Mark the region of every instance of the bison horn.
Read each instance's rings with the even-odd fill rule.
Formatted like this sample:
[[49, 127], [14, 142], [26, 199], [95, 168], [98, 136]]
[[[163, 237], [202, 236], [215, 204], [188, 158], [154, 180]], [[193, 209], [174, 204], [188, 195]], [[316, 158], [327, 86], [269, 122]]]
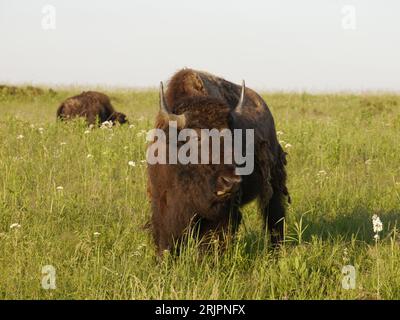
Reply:
[[186, 117], [184, 114], [178, 115], [176, 115], [170, 112], [167, 105], [164, 95], [163, 84], [163, 82], [160, 82], [160, 91], [159, 96], [160, 102], [159, 100], [160, 108], [160, 112], [165, 115], [167, 119], [168, 117], [168, 121], [176, 121], [177, 123], [177, 128], [180, 129], [185, 127], [186, 123]]
[[160, 111], [165, 113], [169, 114], [169, 111], [165, 100], [163, 87], [163, 83], [161, 80], [160, 85], [159, 100], [160, 107]]
[[235, 109], [235, 110], [237, 113], [241, 113], [243, 108], [243, 105], [245, 97], [245, 82], [243, 79], [242, 81], [241, 96], [240, 96], [238, 104]]

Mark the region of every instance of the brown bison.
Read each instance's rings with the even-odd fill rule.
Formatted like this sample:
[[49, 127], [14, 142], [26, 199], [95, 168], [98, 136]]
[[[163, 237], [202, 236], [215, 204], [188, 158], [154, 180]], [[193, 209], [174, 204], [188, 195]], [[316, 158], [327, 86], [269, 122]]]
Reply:
[[102, 93], [93, 91], [87, 91], [67, 99], [60, 105], [57, 111], [57, 118], [64, 120], [71, 119], [77, 117], [85, 117], [89, 125], [94, 124], [99, 120], [101, 124], [106, 121], [110, 121], [114, 124], [118, 122], [122, 124], [127, 122], [125, 114], [115, 111], [108, 96]]
[[[226, 235], [234, 235], [242, 219], [240, 207], [258, 198], [265, 228], [268, 227], [273, 245], [279, 244], [283, 238], [286, 201], [290, 201], [286, 183], [286, 155], [278, 141], [272, 114], [263, 99], [253, 90], [235, 84], [210, 74], [189, 69], [182, 69], [170, 79], [165, 98], [161, 82], [160, 93], [160, 111], [156, 120], [156, 128], [161, 129], [168, 135], [169, 129], [169, 121], [175, 120], [178, 132], [185, 128], [198, 129], [254, 129], [254, 170], [248, 175], [237, 175], [235, 170], [238, 166], [235, 162], [231, 164], [159, 164], [148, 164], [148, 192], [151, 200], [152, 214], [151, 225], [158, 254], [173, 248], [178, 248], [183, 239], [188, 235], [188, 230], [194, 230], [206, 245], [211, 239], [226, 240]], [[168, 149], [169, 140], [165, 140], [165, 144]], [[155, 138], [148, 147], [156, 143]], [[181, 147], [178, 142], [178, 152]]]

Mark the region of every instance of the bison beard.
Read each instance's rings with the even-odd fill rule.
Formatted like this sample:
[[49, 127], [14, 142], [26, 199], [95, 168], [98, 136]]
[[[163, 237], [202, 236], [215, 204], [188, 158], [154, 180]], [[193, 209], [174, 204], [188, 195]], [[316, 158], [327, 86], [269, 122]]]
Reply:
[[106, 121], [112, 121], [114, 125], [117, 122], [122, 124], [127, 122], [125, 114], [118, 112], [116, 112], [111, 104], [109, 97], [99, 92], [89, 91], [67, 99], [60, 105], [57, 111], [57, 119], [66, 120], [78, 117], [85, 117], [88, 124], [95, 124], [98, 118], [101, 124]]
[[242, 218], [240, 207], [257, 198], [264, 222], [264, 229], [268, 228], [273, 245], [279, 244], [283, 239], [285, 210], [286, 202], [289, 196], [286, 184], [286, 156], [277, 139], [273, 117], [263, 99], [255, 92], [204, 72], [187, 69], [178, 72], [171, 78], [165, 98], [161, 87], [160, 94], [160, 112], [156, 120], [156, 127], [168, 133], [168, 120], [178, 121], [178, 129], [189, 128], [196, 130], [201, 129], [254, 129], [255, 168], [251, 175], [238, 177], [235, 173], [235, 165], [221, 164], [200, 164], [196, 165], [168, 164], [148, 164], [148, 192], [151, 200], [152, 214], [151, 222], [154, 240], [159, 254], [166, 250], [178, 248], [187, 235], [189, 230], [193, 230], [206, 246], [210, 239], [224, 240], [232, 238], [239, 226]]

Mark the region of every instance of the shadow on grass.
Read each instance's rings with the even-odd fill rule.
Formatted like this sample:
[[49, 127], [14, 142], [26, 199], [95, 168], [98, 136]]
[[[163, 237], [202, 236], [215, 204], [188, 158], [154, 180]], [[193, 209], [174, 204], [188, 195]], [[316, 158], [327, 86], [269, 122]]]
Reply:
[[[313, 236], [328, 242], [337, 240], [345, 242], [353, 240], [361, 241], [370, 244], [374, 243], [372, 224], [372, 218], [373, 214], [377, 214], [380, 218], [384, 227], [381, 233], [381, 240], [391, 236], [395, 227], [400, 229], [400, 210], [395, 210], [383, 212], [373, 212], [366, 208], [359, 207], [348, 213], [341, 213], [334, 217], [325, 218], [314, 215], [304, 215], [302, 223], [303, 227], [302, 242], [310, 242]], [[273, 252], [272, 248], [269, 241], [269, 235], [258, 229], [246, 230], [239, 241], [243, 244], [245, 255], [250, 258], [259, 254], [264, 251]], [[285, 246], [297, 246], [296, 235], [293, 229], [294, 222], [300, 218], [290, 220], [288, 227], [289, 230], [288, 235], [291, 240], [286, 243]]]
[[303, 227], [307, 226], [303, 236], [304, 241], [310, 241], [312, 236], [316, 236], [324, 240], [341, 239], [344, 241], [349, 241], [352, 239], [369, 243], [373, 243], [373, 238], [372, 217], [375, 213], [381, 218], [384, 228], [380, 238], [385, 238], [391, 234], [396, 225], [397, 229], [400, 225], [400, 210], [395, 210], [383, 212], [374, 212], [366, 208], [358, 207], [351, 212], [338, 214], [336, 217], [332, 217], [326, 218], [313, 215], [308, 216], [306, 215], [303, 216]]

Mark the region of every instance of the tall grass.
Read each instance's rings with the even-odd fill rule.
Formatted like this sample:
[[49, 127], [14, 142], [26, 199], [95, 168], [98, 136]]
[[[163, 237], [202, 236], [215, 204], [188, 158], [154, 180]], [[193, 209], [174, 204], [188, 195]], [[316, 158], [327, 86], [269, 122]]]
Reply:
[[[261, 232], [261, 222], [254, 203], [244, 209], [244, 221], [236, 240], [222, 256], [213, 250], [205, 256], [200, 256], [195, 243], [191, 242], [177, 259], [167, 256], [161, 261], [156, 259], [151, 237], [143, 227], [149, 218], [150, 210], [146, 192], [145, 151], [145, 130], [151, 128], [158, 104], [156, 91], [102, 90], [110, 95], [115, 107], [129, 116], [132, 126], [89, 130], [81, 120], [67, 125], [55, 122], [55, 109], [64, 98], [80, 92], [80, 88], [34, 91], [22, 87], [12, 91], [0, 88], [0, 299], [328, 299], [400, 299], [400, 254], [397, 226], [400, 216], [400, 97], [395, 95], [361, 95], [339, 94], [322, 95], [270, 93], [264, 96], [274, 115], [282, 144], [287, 147], [289, 186], [293, 201], [288, 210], [286, 243], [279, 251], [270, 251]], [[353, 265], [357, 272], [356, 289], [343, 290], [341, 269], [345, 263]], [[56, 269], [56, 290], [43, 290], [41, 268], [52, 264]], [[375, 244], [371, 220], [373, 214], [379, 215], [384, 226], [379, 243]]]

